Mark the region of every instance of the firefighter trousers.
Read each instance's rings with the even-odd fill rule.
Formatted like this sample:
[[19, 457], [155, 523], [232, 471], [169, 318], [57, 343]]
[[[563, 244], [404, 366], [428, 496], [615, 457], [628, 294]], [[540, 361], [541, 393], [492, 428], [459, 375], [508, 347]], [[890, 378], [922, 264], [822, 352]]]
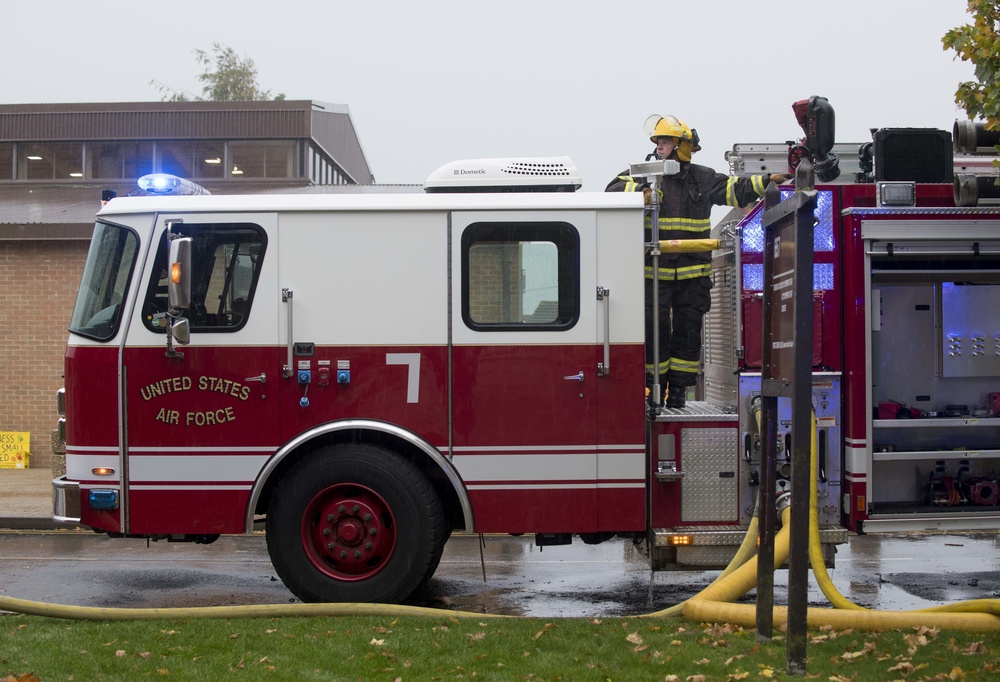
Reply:
[[[660, 318], [659, 323], [659, 373], [661, 386], [687, 387], [695, 384], [700, 363], [703, 316], [711, 309], [711, 277], [699, 277], [685, 280], [658, 281]], [[647, 383], [652, 384], [653, 370], [653, 327], [653, 280], [647, 278], [645, 290], [645, 342]]]

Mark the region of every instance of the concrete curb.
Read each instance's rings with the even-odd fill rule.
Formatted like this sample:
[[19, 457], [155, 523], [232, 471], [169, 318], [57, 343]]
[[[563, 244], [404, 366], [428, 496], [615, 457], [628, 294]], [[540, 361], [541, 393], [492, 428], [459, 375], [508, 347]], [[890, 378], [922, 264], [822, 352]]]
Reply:
[[76, 530], [83, 527], [78, 524], [57, 523], [52, 518], [42, 517], [0, 517], [0, 530]]

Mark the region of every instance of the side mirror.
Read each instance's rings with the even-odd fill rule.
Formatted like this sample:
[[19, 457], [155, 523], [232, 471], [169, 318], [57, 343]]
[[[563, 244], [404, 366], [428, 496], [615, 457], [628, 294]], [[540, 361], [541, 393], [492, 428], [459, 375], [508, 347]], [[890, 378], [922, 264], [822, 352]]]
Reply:
[[185, 310], [191, 305], [191, 286], [190, 282], [191, 260], [191, 251], [192, 239], [188, 237], [175, 237], [169, 242], [168, 259], [168, 304], [169, 308], [180, 311]]
[[179, 345], [188, 345], [190, 341], [190, 326], [188, 318], [176, 318], [168, 329], [168, 333], [172, 336], [173, 340]]

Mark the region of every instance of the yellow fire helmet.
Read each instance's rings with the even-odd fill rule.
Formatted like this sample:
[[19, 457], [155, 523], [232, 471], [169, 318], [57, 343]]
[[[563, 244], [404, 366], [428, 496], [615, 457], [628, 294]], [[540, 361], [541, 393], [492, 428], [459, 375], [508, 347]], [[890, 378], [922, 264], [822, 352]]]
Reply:
[[658, 137], [672, 137], [678, 140], [676, 148], [677, 157], [681, 161], [690, 162], [692, 154], [701, 149], [697, 132], [682, 121], [671, 115], [663, 116], [655, 114], [648, 117], [643, 127], [645, 133], [650, 136], [650, 140], [655, 143]]

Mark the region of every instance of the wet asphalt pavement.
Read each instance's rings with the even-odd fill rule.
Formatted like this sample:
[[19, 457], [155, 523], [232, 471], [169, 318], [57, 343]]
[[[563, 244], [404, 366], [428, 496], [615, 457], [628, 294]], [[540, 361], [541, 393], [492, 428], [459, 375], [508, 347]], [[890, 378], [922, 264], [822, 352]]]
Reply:
[[[143, 540], [113, 539], [85, 531], [27, 532], [0, 532], [3, 573], [0, 594], [30, 600], [72, 605], [110, 607], [175, 607], [289, 603], [297, 600], [274, 575], [262, 535], [224, 537], [209, 547], [184, 543], [147, 543]], [[650, 572], [641, 549], [621, 539], [594, 546], [535, 547], [530, 537], [486, 536], [480, 557], [479, 537], [456, 535], [449, 541], [435, 577], [411, 604], [454, 610], [540, 617], [607, 617], [637, 615], [665, 608], [693, 596], [716, 576], [717, 572]], [[881, 610], [907, 610], [968, 599], [1000, 597], [1000, 535], [987, 533], [852, 536], [848, 545], [840, 547], [831, 578], [841, 592], [857, 604]], [[783, 604], [788, 571], [775, 573], [775, 601]], [[811, 577], [809, 592], [810, 606], [824, 606], [828, 603]], [[753, 602], [753, 593], [743, 600]]]

